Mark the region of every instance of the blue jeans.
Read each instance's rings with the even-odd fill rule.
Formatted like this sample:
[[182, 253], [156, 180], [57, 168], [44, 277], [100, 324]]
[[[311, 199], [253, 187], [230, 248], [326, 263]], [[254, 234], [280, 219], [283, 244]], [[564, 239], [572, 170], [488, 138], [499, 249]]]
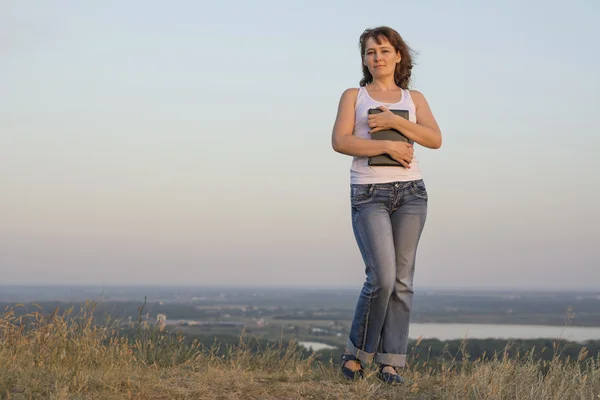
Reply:
[[362, 361], [401, 367], [405, 366], [410, 318], [413, 295], [413, 281], [417, 248], [427, 215], [428, 196], [423, 179], [413, 181], [370, 184], [351, 184], [351, 200], [352, 222], [355, 237], [364, 261], [366, 278], [358, 299], [347, 345], [346, 350]]

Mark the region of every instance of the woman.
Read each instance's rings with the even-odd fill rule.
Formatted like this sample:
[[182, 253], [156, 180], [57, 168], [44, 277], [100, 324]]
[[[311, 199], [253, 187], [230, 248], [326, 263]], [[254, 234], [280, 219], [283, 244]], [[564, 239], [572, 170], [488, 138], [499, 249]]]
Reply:
[[[442, 142], [441, 132], [424, 96], [416, 90], [408, 90], [412, 67], [411, 50], [395, 30], [385, 26], [367, 30], [359, 37], [363, 74], [359, 88], [346, 89], [341, 97], [332, 135], [332, 146], [335, 151], [353, 157], [350, 176], [352, 225], [355, 237], [365, 264], [366, 279], [359, 296], [341, 368], [344, 376], [350, 379], [363, 377], [361, 362], [369, 363], [373, 361], [379, 365], [378, 378], [387, 383], [404, 383], [398, 371], [405, 366], [410, 316], [413, 296], [413, 280], [417, 247], [426, 220], [428, 195], [411, 142], [371, 140], [372, 133], [391, 128], [399, 131], [411, 141], [426, 148], [439, 149]], [[402, 164], [398, 166], [369, 166], [368, 157], [385, 154]], [[389, 110], [409, 110], [408, 120]], [[379, 108], [381, 113], [369, 114], [368, 109]]]

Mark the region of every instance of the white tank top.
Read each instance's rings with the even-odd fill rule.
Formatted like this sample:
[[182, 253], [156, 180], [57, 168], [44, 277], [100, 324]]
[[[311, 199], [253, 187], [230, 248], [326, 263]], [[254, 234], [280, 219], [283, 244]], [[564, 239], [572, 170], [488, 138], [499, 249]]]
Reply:
[[[368, 157], [353, 157], [350, 174], [350, 181], [354, 184], [367, 184], [417, 180], [422, 178], [418, 161], [416, 157], [416, 145], [415, 148], [415, 153], [409, 169], [401, 167], [383, 166], [368, 166]], [[416, 112], [414, 103], [408, 89], [402, 89], [402, 97], [400, 101], [396, 103], [384, 103], [373, 100], [364, 87], [360, 87], [357, 97], [355, 107], [355, 123], [353, 135], [364, 139], [371, 140], [368, 123], [368, 110], [382, 105], [389, 109], [405, 110], [409, 110], [409, 121], [416, 123]]]

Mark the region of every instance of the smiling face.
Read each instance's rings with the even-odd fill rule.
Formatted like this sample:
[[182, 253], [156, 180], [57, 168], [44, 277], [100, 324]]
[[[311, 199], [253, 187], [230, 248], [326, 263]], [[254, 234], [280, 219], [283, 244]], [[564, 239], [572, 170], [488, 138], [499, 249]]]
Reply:
[[388, 40], [385, 36], [379, 36], [379, 44], [370, 36], [365, 43], [365, 51], [363, 55], [363, 64], [367, 67], [374, 78], [379, 78], [385, 76], [394, 75], [396, 65], [401, 61], [400, 53], [394, 49], [393, 45]]

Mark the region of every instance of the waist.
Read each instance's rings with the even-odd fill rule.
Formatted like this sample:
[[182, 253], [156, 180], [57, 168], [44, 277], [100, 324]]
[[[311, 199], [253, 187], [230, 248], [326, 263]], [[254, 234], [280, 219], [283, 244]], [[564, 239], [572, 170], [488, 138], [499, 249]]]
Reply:
[[398, 166], [368, 166], [368, 157], [354, 157], [350, 172], [350, 184], [370, 184], [379, 183], [402, 182], [412, 181], [422, 179], [422, 175], [418, 160], [413, 158], [409, 169]]

